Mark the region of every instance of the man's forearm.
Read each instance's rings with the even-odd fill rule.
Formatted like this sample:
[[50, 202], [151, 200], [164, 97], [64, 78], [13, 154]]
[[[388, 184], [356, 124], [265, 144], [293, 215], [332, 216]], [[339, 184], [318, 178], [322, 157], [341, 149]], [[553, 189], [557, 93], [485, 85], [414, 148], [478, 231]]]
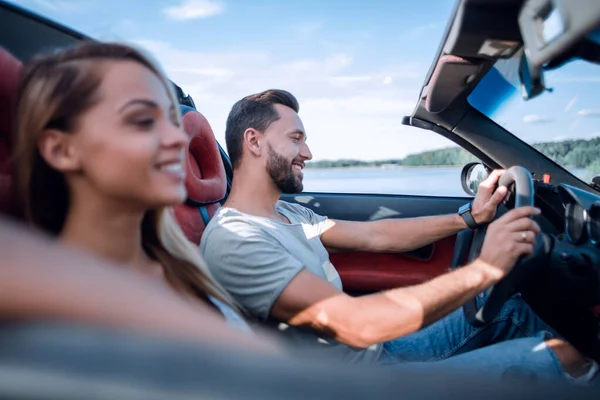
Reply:
[[478, 260], [471, 264], [457, 270], [416, 286], [395, 289], [371, 295], [345, 299], [353, 310], [349, 317], [350, 321], [330, 321], [330, 330], [339, 333], [336, 338], [353, 346], [365, 347], [407, 335], [417, 331], [440, 319], [460, 307], [467, 301], [486, 289], [496, 282], [498, 278], [488, 271], [489, 266]]
[[373, 233], [373, 250], [381, 252], [404, 252], [413, 250], [455, 234], [468, 227], [460, 215], [456, 214], [450, 215], [434, 216], [414, 218], [394, 219], [389, 219], [372, 222]]

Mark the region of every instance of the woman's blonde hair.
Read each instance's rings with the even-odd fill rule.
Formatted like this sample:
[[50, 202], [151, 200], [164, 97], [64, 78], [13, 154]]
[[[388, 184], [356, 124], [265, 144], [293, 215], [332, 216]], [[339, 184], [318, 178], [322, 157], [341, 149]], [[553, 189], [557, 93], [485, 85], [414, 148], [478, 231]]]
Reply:
[[[147, 53], [130, 45], [89, 41], [70, 48], [36, 57], [25, 65], [22, 73], [17, 103], [16, 148], [15, 155], [17, 190], [25, 216], [31, 224], [57, 236], [63, 228], [69, 207], [69, 189], [64, 175], [48, 165], [38, 150], [38, 142], [45, 129], [57, 129], [67, 133], [72, 131], [76, 125], [78, 117], [98, 101], [97, 92], [103, 78], [102, 61], [134, 61], [146, 67], [158, 76], [165, 85], [172, 103], [178, 108], [179, 104], [173, 87], [160, 65]], [[162, 264], [167, 278], [174, 287], [191, 295], [207, 300], [207, 296], [212, 296], [236, 309], [232, 298], [212, 277], [198, 247], [188, 241], [175, 219], [171, 208], [149, 210], [142, 220], [142, 244], [147, 253]]]

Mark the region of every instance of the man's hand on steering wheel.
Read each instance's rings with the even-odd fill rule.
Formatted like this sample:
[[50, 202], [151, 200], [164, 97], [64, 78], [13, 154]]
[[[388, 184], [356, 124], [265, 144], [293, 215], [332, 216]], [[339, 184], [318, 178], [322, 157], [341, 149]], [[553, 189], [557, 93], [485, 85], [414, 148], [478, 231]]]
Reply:
[[508, 212], [488, 226], [485, 239], [478, 259], [485, 270], [492, 278], [496, 282], [505, 277], [513, 268], [520, 257], [528, 256], [533, 254], [536, 238], [541, 231], [539, 225], [534, 221], [530, 217], [540, 214], [540, 210], [533, 207], [519, 207]]
[[505, 186], [498, 186], [498, 180], [506, 170], [500, 169], [492, 172], [487, 179], [480, 183], [477, 193], [472, 205], [471, 213], [476, 223], [480, 225], [492, 221], [495, 216], [498, 205], [507, 197], [508, 191]]
[[[457, 239], [452, 264], [457, 266], [466, 258], [471, 262], [471, 266], [484, 272], [488, 278], [488, 288], [482, 305], [474, 298], [464, 304], [463, 309], [468, 320], [475, 326], [488, 323], [498, 314], [507, 299], [518, 290], [518, 284], [527, 277], [532, 265], [536, 265], [544, 258], [549, 256], [552, 248], [552, 242], [547, 235], [541, 233], [540, 227], [530, 218], [540, 214], [540, 210], [533, 207], [535, 203], [535, 185], [530, 172], [521, 166], [513, 166], [505, 171], [499, 170], [493, 171], [488, 178], [479, 185], [477, 194], [472, 204], [467, 204], [458, 211], [470, 229], [461, 231]], [[514, 195], [514, 209], [497, 218], [497, 207], [510, 196]], [[513, 185], [515, 189], [507, 189]]]

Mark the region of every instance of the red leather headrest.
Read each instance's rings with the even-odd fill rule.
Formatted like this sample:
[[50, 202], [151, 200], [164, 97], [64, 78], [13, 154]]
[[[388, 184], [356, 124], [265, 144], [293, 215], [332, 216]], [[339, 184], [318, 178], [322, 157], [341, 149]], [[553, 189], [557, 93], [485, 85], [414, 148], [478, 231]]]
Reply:
[[201, 114], [198, 111], [185, 107], [183, 118], [183, 125], [184, 129], [190, 138], [189, 149], [187, 160], [187, 167], [186, 188], [188, 193], [188, 197], [192, 202], [201, 203], [217, 202], [225, 198], [227, 187], [226, 174], [214, 134], [206, 118]]
[[10, 159], [12, 148], [11, 138], [14, 120], [15, 104], [22, 63], [4, 49], [0, 48], [0, 212], [9, 212], [13, 211], [11, 204], [13, 186], [12, 179], [12, 167], [10, 163]]

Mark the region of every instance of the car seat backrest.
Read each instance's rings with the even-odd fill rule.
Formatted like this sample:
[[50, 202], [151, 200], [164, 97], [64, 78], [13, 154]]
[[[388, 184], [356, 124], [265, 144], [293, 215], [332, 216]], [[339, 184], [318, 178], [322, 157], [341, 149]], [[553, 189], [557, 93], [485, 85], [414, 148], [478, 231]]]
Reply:
[[13, 167], [11, 162], [12, 146], [12, 132], [15, 116], [15, 104], [22, 63], [4, 49], [0, 47], [0, 213], [15, 214], [15, 205], [13, 201], [14, 194], [13, 192], [14, 188]]
[[188, 194], [188, 199], [186, 203], [175, 207], [175, 216], [188, 239], [194, 243], [199, 244], [203, 232], [207, 224], [220, 206], [226, 195], [227, 187], [227, 180], [224, 166], [216, 139], [208, 121], [202, 114], [190, 107], [181, 105], [183, 128], [190, 138], [186, 160], [186, 187]]

